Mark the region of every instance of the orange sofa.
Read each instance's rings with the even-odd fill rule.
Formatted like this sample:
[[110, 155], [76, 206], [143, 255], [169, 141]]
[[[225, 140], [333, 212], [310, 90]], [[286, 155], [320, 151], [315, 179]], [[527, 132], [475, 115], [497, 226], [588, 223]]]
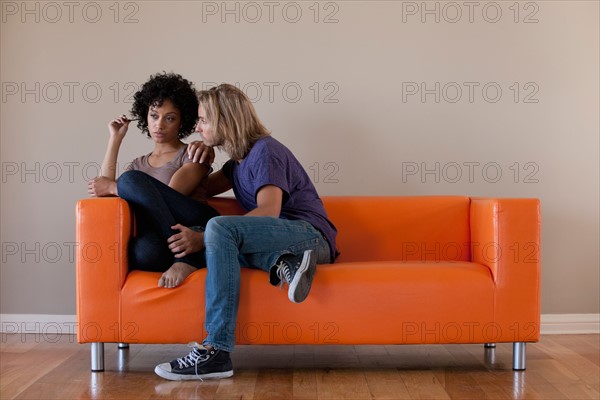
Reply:
[[[474, 198], [455, 196], [423, 196], [419, 197], [323, 197], [325, 208], [339, 231], [338, 244], [341, 255], [335, 264], [319, 265], [310, 296], [301, 305], [289, 302], [284, 291], [270, 285], [264, 271], [242, 268], [241, 292], [236, 341], [240, 344], [414, 344], [482, 343], [491, 346], [500, 342], [513, 342], [513, 370], [525, 370], [525, 343], [539, 340], [540, 328], [540, 205], [537, 199]], [[76, 206], [78, 342], [92, 344], [92, 371], [104, 370], [104, 343], [184, 343], [203, 340], [205, 269], [194, 272], [176, 289], [157, 288], [159, 273], [129, 270], [126, 246], [134, 231], [133, 216], [128, 204], [120, 198], [81, 199]], [[224, 215], [243, 213], [234, 199], [214, 198], [210, 203]]]

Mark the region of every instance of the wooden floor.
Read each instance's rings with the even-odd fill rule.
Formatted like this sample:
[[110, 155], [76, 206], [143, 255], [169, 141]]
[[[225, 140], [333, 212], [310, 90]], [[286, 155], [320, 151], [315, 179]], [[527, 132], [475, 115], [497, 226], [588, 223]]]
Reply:
[[353, 346], [238, 346], [233, 356], [235, 376], [219, 381], [191, 382], [168, 382], [155, 375], [154, 365], [187, 354], [187, 347], [180, 345], [133, 345], [127, 350], [118, 350], [114, 344], [106, 344], [106, 372], [90, 373], [90, 346], [77, 344], [74, 335], [43, 335], [2, 335], [0, 358], [0, 399], [309, 399], [600, 399], [600, 335], [544, 335], [539, 343], [527, 345], [527, 372], [512, 372], [512, 344], [498, 344], [495, 350], [484, 349], [483, 345]]

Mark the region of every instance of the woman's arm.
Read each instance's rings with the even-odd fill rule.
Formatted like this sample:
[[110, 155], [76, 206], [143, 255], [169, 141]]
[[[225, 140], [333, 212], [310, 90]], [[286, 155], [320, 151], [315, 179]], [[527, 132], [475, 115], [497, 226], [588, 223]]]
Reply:
[[[204, 145], [204, 143], [199, 141], [193, 141], [188, 146], [188, 157], [195, 163], [199, 163], [207, 165], [212, 165], [215, 157], [214, 150], [212, 147]], [[232, 187], [231, 183], [225, 175], [222, 170], [216, 172], [209, 175], [208, 182], [208, 191], [207, 196], [210, 197], [223, 193], [231, 189]]]
[[172, 177], [169, 183], [169, 186], [185, 196], [189, 196], [193, 191], [201, 182], [205, 178], [209, 171], [209, 167], [203, 164], [192, 162], [185, 164], [178, 169]]
[[101, 168], [101, 176], [102, 176], [114, 181], [116, 180], [116, 166], [118, 153], [122, 142], [127, 132], [130, 121], [123, 115], [111, 121], [108, 126], [109, 128], [109, 140], [107, 148]]
[[116, 173], [116, 168], [118, 153], [122, 142], [127, 132], [129, 123], [125, 116], [120, 116], [113, 120], [109, 124], [109, 140], [101, 168], [101, 175], [88, 182], [88, 193], [92, 196], [102, 197], [109, 196], [117, 196]]
[[[171, 229], [180, 231], [168, 238], [169, 248], [175, 254], [175, 258], [180, 258], [186, 255], [202, 250], [204, 247], [203, 239], [204, 233], [195, 231], [180, 224], [177, 224], [171, 227]], [[207, 196], [211, 197], [231, 189], [231, 184], [221, 169], [217, 172], [209, 175], [208, 180], [208, 191]], [[195, 162], [186, 164], [188, 165], [204, 166], [208, 172], [208, 168], [203, 164], [199, 164]]]

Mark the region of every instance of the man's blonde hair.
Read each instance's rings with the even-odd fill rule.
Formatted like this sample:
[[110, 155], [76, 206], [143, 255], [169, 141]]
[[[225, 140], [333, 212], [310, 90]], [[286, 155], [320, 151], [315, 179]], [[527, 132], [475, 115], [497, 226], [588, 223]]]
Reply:
[[208, 121], [212, 125], [216, 137], [222, 139], [222, 146], [232, 159], [238, 161], [243, 159], [248, 153], [255, 142], [261, 138], [271, 134], [260, 121], [252, 104], [246, 95], [238, 88], [229, 84], [222, 84], [208, 90], [200, 91], [197, 98], [205, 111]]

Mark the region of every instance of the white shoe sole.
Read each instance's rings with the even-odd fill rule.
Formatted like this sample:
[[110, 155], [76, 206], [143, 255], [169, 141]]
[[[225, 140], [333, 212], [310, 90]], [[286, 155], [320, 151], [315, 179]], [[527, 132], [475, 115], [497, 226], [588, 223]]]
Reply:
[[[308, 283], [305, 288], [298, 287], [301, 281], [305, 276], [306, 273], [312, 273], [314, 278], [314, 275], [316, 267], [316, 262], [312, 267], [313, 271], [309, 271], [311, 264], [310, 262], [312, 254], [312, 250], [308, 250], [304, 252], [302, 261], [292, 281], [289, 285], [288, 296], [289, 300], [294, 303], [300, 303], [305, 300], [309, 293], [312, 285], [312, 279], [309, 279]], [[299, 296], [299, 300], [296, 300], [294, 295], [298, 289], [301, 289], [301, 296]]]

